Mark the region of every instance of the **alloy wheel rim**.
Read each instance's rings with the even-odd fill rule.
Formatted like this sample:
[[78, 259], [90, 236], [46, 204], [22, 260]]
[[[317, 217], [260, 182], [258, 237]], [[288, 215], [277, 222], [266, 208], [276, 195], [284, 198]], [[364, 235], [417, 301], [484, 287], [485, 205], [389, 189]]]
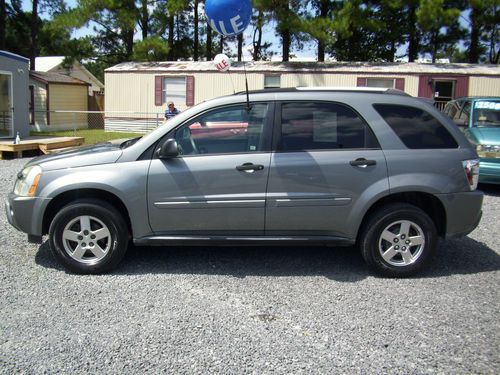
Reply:
[[393, 266], [400, 267], [408, 266], [415, 263], [421, 256], [425, 247], [425, 236], [423, 231], [420, 226], [413, 222], [408, 220], [400, 220], [389, 224], [381, 233], [378, 243], [379, 252], [385, 262]]
[[95, 264], [105, 257], [109, 252], [112, 243], [111, 234], [108, 227], [100, 220], [92, 216], [84, 215], [72, 219], [65, 227], [62, 234], [62, 240], [64, 249], [71, 258], [81, 263], [90, 264]]

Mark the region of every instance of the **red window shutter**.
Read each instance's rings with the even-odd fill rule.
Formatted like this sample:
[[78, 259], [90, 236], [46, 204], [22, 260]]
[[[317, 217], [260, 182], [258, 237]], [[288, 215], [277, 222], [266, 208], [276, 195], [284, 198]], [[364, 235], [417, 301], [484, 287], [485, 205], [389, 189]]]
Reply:
[[358, 77], [357, 80], [357, 87], [366, 87], [367, 85], [367, 78], [365, 77]]
[[418, 97], [429, 98], [433, 98], [434, 93], [433, 92], [433, 85], [431, 76], [425, 75], [423, 75], [419, 77]]
[[195, 104], [194, 91], [195, 86], [194, 85], [194, 76], [187, 76], [186, 79], [186, 105], [188, 106], [192, 106]]
[[163, 77], [161, 76], [155, 76], [155, 106], [162, 106], [163, 104]]
[[457, 77], [456, 80], [454, 98], [468, 96], [469, 77], [463, 76], [465, 77]]
[[405, 79], [403, 78], [396, 78], [395, 83], [395, 87], [396, 89], [404, 91], [405, 83]]

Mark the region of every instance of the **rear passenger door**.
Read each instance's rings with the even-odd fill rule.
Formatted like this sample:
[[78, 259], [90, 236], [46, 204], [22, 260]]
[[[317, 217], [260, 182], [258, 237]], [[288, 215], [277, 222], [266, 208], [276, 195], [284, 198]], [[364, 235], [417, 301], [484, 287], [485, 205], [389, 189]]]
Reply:
[[274, 134], [274, 143], [275, 151], [272, 155], [267, 194], [266, 221], [266, 235], [322, 235], [352, 238], [358, 229], [349, 226], [349, 218], [353, 215], [361, 216], [367, 201], [372, 199], [377, 192], [388, 190], [387, 168], [384, 155], [372, 131], [365, 121], [350, 107], [344, 104], [332, 102], [283, 102], [277, 104]]

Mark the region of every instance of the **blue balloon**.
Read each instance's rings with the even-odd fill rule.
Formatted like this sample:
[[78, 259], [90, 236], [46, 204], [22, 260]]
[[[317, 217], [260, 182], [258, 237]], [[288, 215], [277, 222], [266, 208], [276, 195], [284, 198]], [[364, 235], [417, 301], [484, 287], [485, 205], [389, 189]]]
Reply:
[[252, 16], [252, 5], [250, 0], [206, 0], [205, 5], [205, 12], [212, 29], [225, 36], [230, 36], [239, 34], [243, 32], [249, 24]]

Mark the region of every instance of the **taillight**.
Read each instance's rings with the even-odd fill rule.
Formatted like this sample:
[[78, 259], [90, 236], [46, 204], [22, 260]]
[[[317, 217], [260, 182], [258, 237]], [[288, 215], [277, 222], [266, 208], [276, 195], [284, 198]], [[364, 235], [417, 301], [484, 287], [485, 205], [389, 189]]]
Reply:
[[469, 159], [471, 160], [466, 160], [462, 161], [463, 168], [469, 184], [470, 190], [472, 191], [476, 189], [478, 184], [480, 159]]

